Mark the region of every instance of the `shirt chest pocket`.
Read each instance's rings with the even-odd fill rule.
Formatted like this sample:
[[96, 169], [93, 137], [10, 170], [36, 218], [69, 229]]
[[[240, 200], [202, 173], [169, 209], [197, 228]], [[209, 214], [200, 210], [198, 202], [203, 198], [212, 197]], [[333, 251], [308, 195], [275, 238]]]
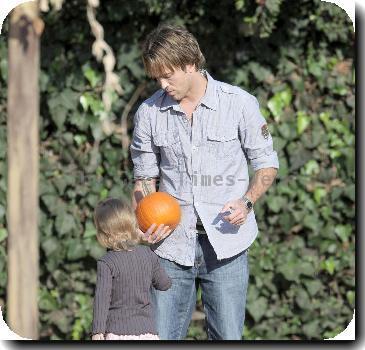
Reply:
[[177, 166], [181, 159], [182, 155], [182, 151], [180, 139], [178, 134], [169, 132], [159, 132], [153, 135], [153, 142], [155, 146], [159, 147], [161, 158], [161, 166]]
[[206, 145], [207, 147], [207, 151], [211, 154], [216, 158], [221, 159], [233, 158], [237, 153], [240, 149], [240, 143], [237, 135], [235, 132], [225, 133], [209, 132], [208, 130], [207, 137]]

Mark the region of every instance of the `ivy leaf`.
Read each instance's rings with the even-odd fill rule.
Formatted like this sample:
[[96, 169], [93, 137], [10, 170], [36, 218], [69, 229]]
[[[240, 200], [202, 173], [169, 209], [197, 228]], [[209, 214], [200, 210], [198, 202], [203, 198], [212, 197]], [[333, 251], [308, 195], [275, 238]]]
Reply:
[[302, 263], [298, 265], [298, 269], [297, 270], [298, 274], [303, 275], [310, 277], [314, 277], [316, 271], [315, 270], [312, 264], [313, 263], [307, 262], [302, 262]]
[[243, 0], [236, 0], [235, 5], [235, 6], [237, 10], [241, 10], [245, 5], [245, 1]]
[[286, 280], [298, 282], [299, 280], [299, 275], [297, 270], [297, 266], [298, 266], [296, 261], [288, 261], [288, 262], [278, 266], [278, 272], [282, 273]]
[[42, 241], [42, 248], [47, 256], [51, 256], [53, 253], [59, 249], [60, 243], [55, 237], [48, 237], [48, 238]]
[[76, 227], [75, 222], [75, 220], [73, 216], [67, 213], [63, 215], [59, 215], [56, 217], [55, 226], [60, 236], [67, 234], [70, 234], [72, 230]]
[[314, 198], [317, 204], [320, 204], [323, 198], [327, 195], [327, 190], [321, 187], [316, 187], [314, 191]]
[[282, 101], [278, 95], [275, 95], [268, 101], [268, 105], [267, 103], [269, 109], [274, 116], [276, 122], [280, 121], [281, 116], [283, 107]]
[[327, 271], [330, 275], [333, 275], [336, 268], [336, 262], [333, 257], [330, 257], [330, 258], [322, 262], [322, 268]]
[[0, 242], [4, 241], [7, 238], [8, 234], [6, 229], [4, 228], [0, 228]]
[[304, 283], [308, 291], [311, 296], [315, 296], [323, 287], [322, 283], [320, 281], [316, 280], [308, 280], [310, 281], [305, 281]]
[[318, 175], [320, 171], [320, 168], [318, 163], [316, 160], [310, 159], [305, 165], [303, 171], [304, 174], [308, 176]]
[[84, 111], [88, 111], [87, 110], [89, 106], [89, 104], [86, 96], [85, 95], [81, 95], [79, 101], [81, 105], [82, 106]]
[[266, 0], [265, 2], [265, 6], [269, 11], [271, 13], [274, 15], [278, 13], [279, 11], [282, 0]]
[[301, 135], [306, 129], [309, 125], [310, 123], [310, 119], [304, 112], [300, 111], [297, 114], [297, 131], [298, 135]]
[[79, 99], [79, 93], [75, 92], [70, 89], [66, 88], [58, 95], [58, 105], [63, 106], [68, 110], [76, 110]]
[[84, 238], [95, 237], [96, 235], [96, 230], [93, 223], [91, 221], [87, 221], [85, 225], [85, 230], [83, 236]]
[[299, 289], [295, 298], [295, 300], [298, 305], [301, 309], [306, 310], [310, 307], [311, 304], [310, 299], [307, 293], [304, 289]]
[[59, 194], [62, 195], [64, 194], [64, 191], [67, 185], [67, 182], [63, 176], [61, 176], [54, 179], [54, 184], [57, 189]]
[[[46, 194], [42, 196], [41, 195], [41, 199], [47, 208], [51, 213], [54, 213], [57, 207], [57, 198], [55, 195], [51, 194]], [[48, 187], [49, 189], [49, 186]]]
[[69, 330], [70, 324], [71, 319], [67, 318], [66, 314], [64, 310], [54, 310], [56, 311], [52, 311], [48, 316], [48, 318], [49, 322], [55, 324], [59, 329], [59, 330], [65, 334], [67, 334]]
[[100, 80], [100, 78], [97, 74], [92, 68], [88, 66], [84, 66], [82, 70], [85, 77], [93, 88], [97, 85]]
[[308, 67], [309, 73], [310, 73], [316, 77], [318, 77], [317, 78], [322, 76], [322, 70], [320, 66], [319, 66], [317, 62], [312, 61], [308, 63]]
[[8, 80], [8, 61], [4, 56], [0, 61], [0, 74], [5, 82], [6, 81]]
[[319, 320], [313, 320], [303, 326], [303, 329], [304, 333], [308, 338], [317, 337], [318, 335]]
[[52, 119], [56, 125], [57, 127], [57, 129], [62, 130], [63, 127], [66, 119], [67, 114], [67, 110], [64, 106], [60, 105], [56, 105], [51, 111], [51, 115]]
[[267, 298], [262, 297], [258, 297], [260, 298], [254, 300], [249, 303], [248, 302], [247, 308], [250, 314], [256, 322], [260, 321], [260, 320], [263, 316], [265, 313], [267, 309], [268, 301], [267, 303]]
[[284, 108], [289, 106], [291, 102], [292, 98], [292, 93], [290, 88], [286, 88], [286, 89], [276, 93], [273, 97], [269, 99], [268, 103], [268, 107], [274, 116], [276, 122], [280, 121], [281, 117]]
[[271, 71], [263, 66], [255, 62], [251, 62], [249, 65], [249, 69], [258, 81], [262, 81], [261, 82], [265, 80], [271, 75]]
[[79, 259], [87, 256], [87, 251], [83, 245], [79, 240], [74, 239], [74, 240], [69, 241], [69, 244], [67, 252], [67, 258], [70, 260], [77, 260]]
[[356, 306], [355, 305], [355, 292], [353, 291], [348, 291], [347, 290], [346, 295], [347, 300], [351, 306], [352, 307]]
[[43, 288], [40, 293], [40, 295], [39, 306], [40, 310], [49, 311], [57, 310], [59, 307], [58, 301], [57, 300], [52, 294], [52, 293], [47, 290], [48, 289]]
[[350, 236], [352, 232], [352, 226], [350, 225], [339, 225], [335, 227], [335, 231], [336, 235], [340, 238], [342, 242], [348, 242]]
[[274, 196], [276, 197], [270, 196], [267, 199], [267, 203], [271, 211], [275, 212], [273, 213], [278, 213], [286, 204], [287, 203], [287, 199], [284, 197]]
[[105, 254], [106, 250], [106, 249], [101, 246], [96, 242], [95, 244], [91, 246], [90, 251], [90, 256], [94, 258], [95, 259], [97, 259], [101, 257]]

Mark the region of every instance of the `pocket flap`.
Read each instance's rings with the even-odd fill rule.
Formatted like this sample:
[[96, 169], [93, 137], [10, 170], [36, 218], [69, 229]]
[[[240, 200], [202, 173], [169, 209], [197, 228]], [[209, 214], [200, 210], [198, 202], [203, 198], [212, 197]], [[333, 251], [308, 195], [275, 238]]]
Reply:
[[169, 146], [174, 144], [178, 142], [180, 140], [179, 139], [178, 135], [175, 135], [171, 133], [165, 132], [160, 132], [162, 133], [157, 133], [153, 135], [153, 142], [156, 146], [163, 147]]
[[226, 134], [221, 132], [208, 132], [207, 137], [207, 139], [211, 141], [224, 142], [230, 141], [236, 139], [237, 139], [237, 134], [232, 132]]

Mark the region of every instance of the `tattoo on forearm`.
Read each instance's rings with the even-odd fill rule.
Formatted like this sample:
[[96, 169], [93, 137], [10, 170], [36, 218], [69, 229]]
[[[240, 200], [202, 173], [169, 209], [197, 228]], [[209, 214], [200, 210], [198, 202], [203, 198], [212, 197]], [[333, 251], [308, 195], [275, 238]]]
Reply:
[[264, 176], [260, 177], [260, 180], [263, 186], [266, 188], [270, 187], [275, 179], [275, 175], [262, 175]]
[[152, 179], [148, 178], [141, 180], [142, 186], [142, 191], [144, 196], [146, 196], [152, 193], [152, 189], [151, 184]]
[[263, 195], [272, 184], [275, 179], [277, 173], [277, 169], [263, 169], [256, 172], [251, 184], [250, 183], [249, 189], [246, 194], [247, 194], [250, 199], [255, 202]]

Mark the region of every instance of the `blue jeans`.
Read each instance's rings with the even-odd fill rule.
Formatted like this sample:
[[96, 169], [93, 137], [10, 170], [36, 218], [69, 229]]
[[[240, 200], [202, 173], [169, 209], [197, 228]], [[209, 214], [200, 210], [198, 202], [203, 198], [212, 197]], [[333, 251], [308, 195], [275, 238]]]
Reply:
[[198, 235], [196, 246], [195, 263], [193, 267], [183, 266], [168, 260], [160, 258], [160, 263], [172, 280], [172, 287], [166, 291], [160, 291], [153, 289], [153, 299], [155, 307], [158, 334], [162, 340], [180, 340], [185, 339], [187, 331], [196, 303], [196, 291], [199, 284], [201, 286], [203, 307], [206, 317], [206, 327], [208, 339], [231, 340], [241, 340], [242, 336], [245, 314], [246, 297], [249, 273], [247, 250], [231, 258], [221, 260], [217, 260], [216, 255], [206, 235]]

